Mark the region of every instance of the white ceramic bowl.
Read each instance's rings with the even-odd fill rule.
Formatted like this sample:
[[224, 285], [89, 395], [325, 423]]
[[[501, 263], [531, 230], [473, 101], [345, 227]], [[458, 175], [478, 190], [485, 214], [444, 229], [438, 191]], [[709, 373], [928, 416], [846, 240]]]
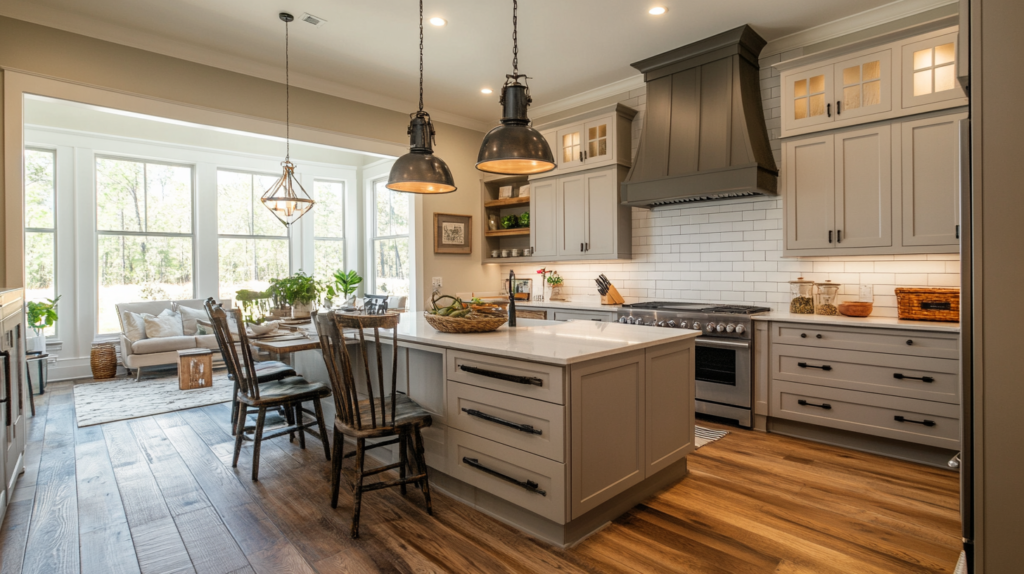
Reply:
[[272, 332], [277, 329], [278, 325], [277, 321], [270, 321], [259, 325], [251, 323], [247, 325], [254, 335], [263, 335]]

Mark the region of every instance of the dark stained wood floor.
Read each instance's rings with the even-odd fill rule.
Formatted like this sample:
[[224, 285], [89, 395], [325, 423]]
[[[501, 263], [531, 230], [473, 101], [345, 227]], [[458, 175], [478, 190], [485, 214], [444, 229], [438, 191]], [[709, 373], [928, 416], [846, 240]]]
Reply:
[[37, 399], [38, 415], [31, 420], [26, 466], [0, 532], [0, 573], [238, 573], [585, 572], [618, 573], [654, 572], [733, 573], [951, 573], [960, 550], [956, 473], [778, 436], [739, 430], [690, 456], [690, 477], [644, 503], [570, 551], [558, 549], [522, 534], [435, 492], [433, 518], [426, 516], [418, 491], [403, 497], [394, 489], [365, 494], [360, 540], [348, 538], [352, 494], [344, 492], [337, 511], [329, 508], [329, 464], [314, 441], [303, 451], [283, 437], [264, 444], [259, 483], [250, 481], [251, 445], [244, 449], [238, 469], [229, 467], [232, 450], [227, 404], [80, 429], [76, 427], [71, 384], [53, 384]]

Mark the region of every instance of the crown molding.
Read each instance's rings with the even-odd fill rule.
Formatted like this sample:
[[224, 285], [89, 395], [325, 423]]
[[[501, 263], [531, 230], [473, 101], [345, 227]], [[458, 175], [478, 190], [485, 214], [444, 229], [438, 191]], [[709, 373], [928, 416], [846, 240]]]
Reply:
[[946, 5], [955, 4], [959, 0], [898, 0], [898, 1], [804, 30], [768, 42], [759, 55], [761, 59], [832, 39], [883, 24]]
[[644, 75], [640, 74], [634, 76], [579, 93], [572, 96], [544, 104], [531, 107], [531, 116], [541, 118], [593, 102], [634, 90], [645, 87]]

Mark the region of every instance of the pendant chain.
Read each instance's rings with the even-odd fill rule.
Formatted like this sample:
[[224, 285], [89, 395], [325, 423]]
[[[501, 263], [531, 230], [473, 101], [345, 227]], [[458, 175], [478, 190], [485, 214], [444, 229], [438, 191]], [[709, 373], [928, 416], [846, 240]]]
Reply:
[[286, 161], [290, 161], [290, 83], [289, 60], [289, 22], [285, 20], [286, 36]]
[[513, 75], [518, 77], [518, 54], [517, 31], [517, 10], [518, 4], [517, 0], [513, 0]]
[[419, 35], [420, 42], [419, 46], [420, 52], [420, 65], [419, 70], [420, 74], [419, 93], [419, 112], [423, 112], [424, 105], [423, 100], [423, 41], [424, 37], [423, 30], [423, 0], [420, 0], [419, 5], [420, 12], [419, 13], [419, 29], [420, 37]]

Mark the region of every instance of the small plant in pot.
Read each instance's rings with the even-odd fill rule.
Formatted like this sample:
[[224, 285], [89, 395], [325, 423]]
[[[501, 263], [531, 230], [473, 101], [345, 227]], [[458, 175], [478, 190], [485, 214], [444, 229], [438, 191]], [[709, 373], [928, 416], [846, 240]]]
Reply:
[[362, 283], [363, 279], [354, 269], [347, 272], [339, 270], [334, 273], [334, 290], [336, 294], [340, 294], [344, 296], [343, 308], [350, 308], [354, 306], [354, 296], [357, 290], [358, 285]]
[[285, 303], [291, 306], [291, 317], [296, 318], [308, 318], [315, 305], [319, 305], [327, 291], [321, 282], [299, 270], [299, 272], [290, 277], [276, 280], [272, 285], [273, 295]]
[[243, 314], [243, 319], [250, 327], [255, 334], [259, 335], [274, 331], [278, 325], [276, 321], [267, 321], [268, 317], [271, 312], [272, 300], [269, 290], [261, 292], [243, 289], [236, 292], [236, 299]]
[[46, 346], [46, 337], [43, 333], [45, 329], [52, 327], [57, 322], [58, 318], [56, 307], [60, 297], [60, 295], [54, 299], [49, 299], [45, 302], [28, 302], [27, 307], [27, 320], [30, 327], [35, 331], [36, 336], [28, 339], [27, 345], [29, 353], [45, 352]]

